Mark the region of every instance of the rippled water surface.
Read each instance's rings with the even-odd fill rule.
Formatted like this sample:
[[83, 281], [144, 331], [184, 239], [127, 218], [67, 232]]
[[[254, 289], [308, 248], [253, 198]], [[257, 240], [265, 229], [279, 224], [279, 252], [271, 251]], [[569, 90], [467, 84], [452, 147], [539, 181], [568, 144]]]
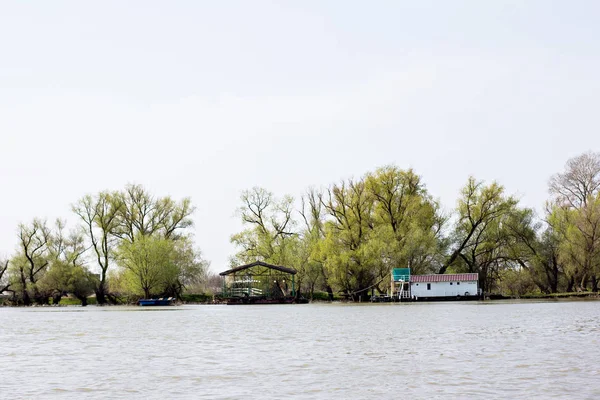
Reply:
[[208, 399], [301, 398], [330, 399], [387, 398], [599, 398], [600, 391], [600, 302], [572, 302], [505, 303], [488, 302], [356, 305], [324, 304], [297, 305], [229, 306], [220, 305], [155, 308], [118, 307], [0, 308], [0, 398], [204, 398]]

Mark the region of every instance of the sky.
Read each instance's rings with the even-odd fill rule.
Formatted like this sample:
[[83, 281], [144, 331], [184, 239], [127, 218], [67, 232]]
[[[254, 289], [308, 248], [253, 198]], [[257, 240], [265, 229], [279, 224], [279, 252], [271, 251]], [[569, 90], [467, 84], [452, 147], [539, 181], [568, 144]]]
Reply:
[[228, 238], [243, 228], [236, 211], [241, 191], [260, 185], [278, 196], [289, 194], [297, 198], [310, 186], [323, 187], [347, 178], [356, 178], [387, 164], [414, 169], [447, 210], [452, 210], [469, 175], [487, 182], [496, 181], [521, 199], [521, 205], [541, 210], [548, 195], [548, 178], [561, 170], [568, 159], [586, 151], [600, 151], [600, 23], [600, 1], [400, 1], [51, 1], [4, 1], [0, 3], [0, 256], [10, 256], [16, 249], [18, 224], [39, 217], [77, 222], [70, 208], [82, 195], [123, 188], [128, 183], [141, 184], [157, 196], [191, 197], [195, 207], [195, 240], [216, 273], [228, 268], [228, 257], [235, 252]]

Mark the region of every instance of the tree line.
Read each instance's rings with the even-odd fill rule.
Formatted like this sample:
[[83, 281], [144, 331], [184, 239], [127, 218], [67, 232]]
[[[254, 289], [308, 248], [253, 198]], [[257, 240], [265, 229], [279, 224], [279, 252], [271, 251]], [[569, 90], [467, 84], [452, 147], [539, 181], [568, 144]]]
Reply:
[[185, 288], [199, 283], [205, 279], [208, 271], [208, 265], [195, 245], [190, 229], [194, 225], [191, 216], [194, 210], [189, 197], [177, 202], [169, 196], [155, 197], [142, 186], [132, 184], [119, 191], [105, 191], [92, 195], [86, 195], [72, 205], [72, 211], [77, 217], [78, 225], [67, 231], [65, 220], [58, 219], [53, 225], [44, 219], [36, 218], [32, 222], [20, 224], [18, 228], [18, 249], [12, 257], [0, 261], [0, 293], [10, 293], [10, 302], [22, 305], [58, 303], [63, 296], [70, 294], [86, 305], [88, 297], [94, 293], [98, 304], [115, 303], [125, 300], [133, 300], [143, 296], [147, 298], [155, 296], [180, 296]]
[[[455, 209], [446, 213], [428, 190], [421, 177], [413, 169], [404, 170], [392, 165], [379, 168], [358, 179], [345, 179], [323, 188], [309, 188], [297, 201], [291, 196], [277, 197], [266, 189], [255, 187], [242, 193], [239, 214], [245, 229], [230, 237], [238, 252], [230, 260], [233, 266], [258, 260], [295, 268], [301, 293], [311, 296], [316, 291], [326, 291], [332, 298], [335, 292], [354, 300], [367, 295], [370, 290], [386, 293], [390, 270], [396, 267], [410, 267], [413, 274], [477, 272], [483, 292], [514, 295], [598, 290], [600, 274], [600, 153], [587, 152], [567, 161], [564, 170], [551, 176], [548, 184], [549, 194], [542, 215], [536, 215], [533, 209], [521, 206], [518, 199], [496, 182], [488, 183], [469, 177], [461, 190]], [[78, 223], [71, 229], [60, 219], [52, 224], [40, 217], [18, 226], [18, 249], [9, 259], [0, 259], [0, 293], [9, 293], [12, 303], [21, 305], [56, 303], [68, 293], [85, 304], [89, 296], [94, 294], [99, 304], [157, 296], [180, 296], [186, 288], [198, 289], [203, 282], [214, 281], [191, 233], [193, 207], [189, 198], [177, 201], [168, 196], [157, 198], [140, 185], [127, 185], [123, 190], [84, 196], [71, 206]]]
[[598, 290], [600, 274], [600, 153], [587, 152], [567, 161], [564, 171], [551, 175], [548, 183], [549, 195], [542, 215], [537, 215], [533, 209], [521, 206], [518, 198], [505, 192], [505, 187], [495, 182], [487, 183], [470, 176], [461, 191], [455, 208], [448, 214], [429, 192], [421, 177], [413, 169], [404, 170], [392, 165], [380, 168], [357, 179], [345, 179], [320, 189], [310, 188], [300, 198], [297, 204], [291, 196], [277, 197], [266, 189], [255, 187], [242, 193], [239, 214], [245, 229], [230, 238], [238, 251], [231, 259], [232, 266], [257, 260], [296, 268], [301, 291], [311, 296], [317, 290], [327, 291], [331, 297], [336, 291], [353, 300], [366, 295], [372, 289], [384, 294], [389, 286], [389, 271], [395, 267], [410, 267], [413, 274], [470, 272], [479, 274], [480, 286], [485, 293], [499, 293], [510, 295]]

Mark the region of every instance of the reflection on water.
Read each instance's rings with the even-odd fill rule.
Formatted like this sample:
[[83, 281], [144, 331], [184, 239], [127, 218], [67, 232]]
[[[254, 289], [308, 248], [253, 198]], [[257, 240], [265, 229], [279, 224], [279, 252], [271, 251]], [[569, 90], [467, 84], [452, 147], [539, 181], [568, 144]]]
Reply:
[[205, 398], [209, 399], [248, 398], [364, 398], [497, 397], [592, 398], [600, 396], [600, 366], [597, 352], [600, 335], [600, 302], [454, 303], [352, 305], [326, 304], [250, 306], [227, 306], [221, 305], [154, 308], [122, 307], [5, 308], [0, 310], [0, 397], [17, 398], [134, 398]]

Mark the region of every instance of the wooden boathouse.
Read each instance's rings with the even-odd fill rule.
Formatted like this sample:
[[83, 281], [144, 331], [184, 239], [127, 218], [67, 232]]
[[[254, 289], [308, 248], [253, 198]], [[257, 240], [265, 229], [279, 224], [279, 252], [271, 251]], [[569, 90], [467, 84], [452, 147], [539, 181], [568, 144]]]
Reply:
[[240, 266], [220, 273], [222, 277], [222, 297], [227, 300], [227, 304], [271, 304], [294, 303], [296, 298], [295, 276], [297, 271], [291, 268], [269, 264], [261, 261], [257, 261], [252, 263]]

